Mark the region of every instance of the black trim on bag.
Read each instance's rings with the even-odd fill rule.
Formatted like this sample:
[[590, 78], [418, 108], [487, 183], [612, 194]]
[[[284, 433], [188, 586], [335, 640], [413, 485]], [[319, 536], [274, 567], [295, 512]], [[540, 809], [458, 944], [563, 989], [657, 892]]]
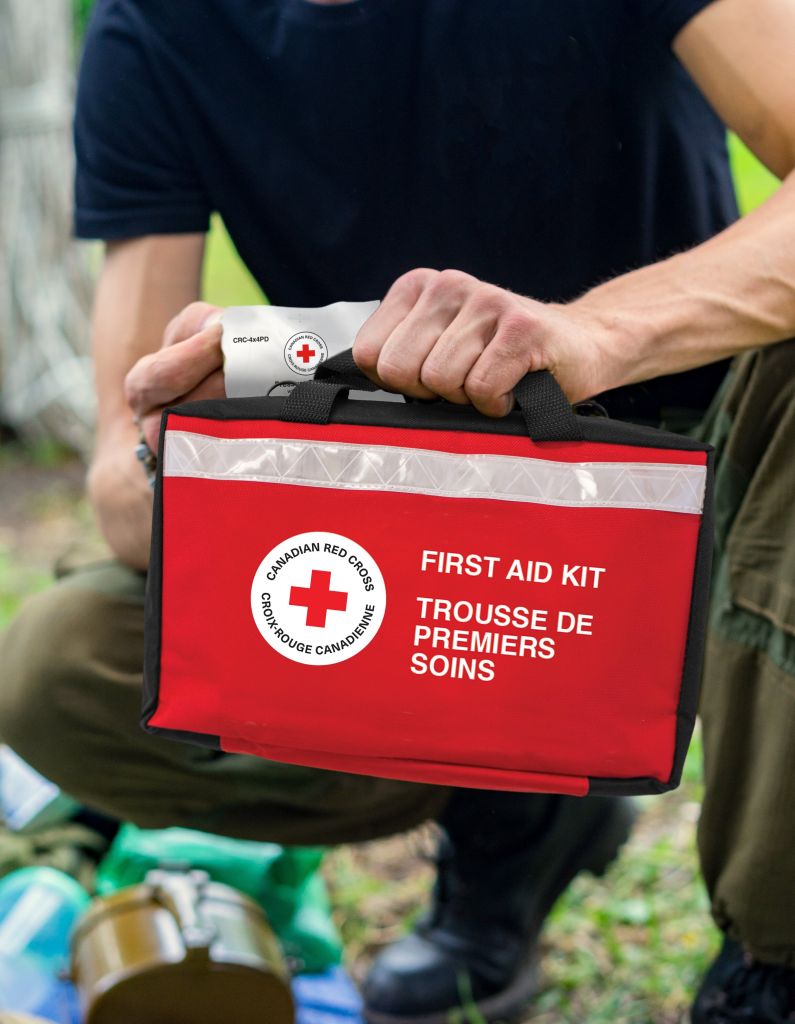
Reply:
[[[695, 439], [654, 428], [597, 417], [580, 416], [582, 440], [589, 442], [683, 451], [704, 451], [707, 455], [705, 497], [699, 527], [677, 719], [672, 772], [665, 782], [649, 777], [622, 778], [588, 777], [589, 795], [640, 796], [662, 794], [678, 787], [696, 718], [706, 632], [714, 521], [713, 495], [714, 453], [711, 446]], [[162, 633], [163, 494], [162, 471], [167, 424], [170, 414], [218, 421], [280, 419], [286, 399], [282, 397], [199, 400], [166, 409], [162, 416], [158, 447], [158, 470], [154, 495], [152, 541], [145, 604], [145, 645], [142, 728], [153, 735], [221, 750], [219, 736], [156, 727], [149, 724], [158, 706]], [[404, 404], [356, 399], [337, 403], [330, 414], [329, 423], [373, 427], [461, 431], [527, 437], [527, 426], [518, 410], [501, 419], [489, 419], [470, 407], [461, 407], [439, 402], [408, 402]]]
[[160, 468], [163, 464], [165, 439], [169, 410], [162, 415], [158, 443], [158, 458], [153, 501], [153, 513], [150, 554], [145, 597], [145, 644], [141, 724], [146, 731], [153, 732], [159, 731], [148, 726], [148, 722], [157, 709], [159, 690], [162, 634], [161, 635], [162, 590], [163, 480]]
[[[486, 417], [471, 407], [455, 406], [440, 402], [420, 402], [402, 403], [353, 399], [338, 405], [331, 414], [330, 423], [362, 426], [461, 431], [527, 437], [526, 426], [520, 413], [515, 411], [500, 419]], [[583, 415], [580, 419], [583, 440], [594, 442], [686, 451], [709, 451], [709, 446], [691, 438], [650, 427]], [[187, 403], [168, 409], [168, 413], [220, 421], [272, 419], [279, 421], [285, 399], [275, 396], [267, 398], [212, 399]], [[565, 438], [560, 443], [571, 443]]]
[[677, 710], [677, 723], [672, 771], [667, 783], [650, 778], [623, 779], [589, 778], [589, 792], [595, 795], [643, 795], [665, 793], [679, 786], [697, 715], [702, 673], [708, 614], [714, 531], [714, 452], [710, 447], [707, 452], [707, 475], [704, 504], [701, 519], [695, 559], [690, 611], [685, 647], [682, 682]]
[[[220, 738], [216, 736], [179, 730], [162, 729], [148, 724], [158, 706], [162, 636], [162, 592], [163, 526], [163, 498], [162, 473], [158, 472], [156, 476], [153, 511], [152, 536], [145, 597], [145, 632], [146, 640], [144, 658], [143, 693], [141, 724], [146, 732], [175, 740], [194, 743], [216, 750], [221, 750]], [[167, 411], [162, 415], [158, 446], [158, 466], [162, 466], [168, 415]]]
[[711, 448], [707, 453], [707, 475], [704, 500], [696, 555], [691, 605], [686, 642], [682, 687], [678, 710], [675, 759], [671, 779], [673, 786], [678, 786], [697, 715], [707, 627], [714, 535], [714, 452]]

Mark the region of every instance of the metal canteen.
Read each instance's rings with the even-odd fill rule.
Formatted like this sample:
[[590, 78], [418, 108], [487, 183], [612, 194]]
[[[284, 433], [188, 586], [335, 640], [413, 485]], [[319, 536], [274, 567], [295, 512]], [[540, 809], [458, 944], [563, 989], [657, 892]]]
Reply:
[[79, 994], [85, 1024], [228, 1024], [294, 1024], [294, 1009], [288, 972], [276, 939], [260, 907], [234, 888], [210, 881], [204, 872], [159, 870], [150, 872], [143, 883], [95, 900], [72, 936], [72, 977]]

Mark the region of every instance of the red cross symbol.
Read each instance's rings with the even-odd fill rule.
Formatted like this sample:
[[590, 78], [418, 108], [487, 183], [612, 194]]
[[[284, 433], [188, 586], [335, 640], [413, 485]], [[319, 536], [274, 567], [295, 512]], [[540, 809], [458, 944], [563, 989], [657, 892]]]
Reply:
[[347, 592], [330, 590], [331, 572], [321, 570], [313, 570], [309, 587], [291, 587], [289, 604], [295, 606], [303, 606], [307, 608], [306, 625], [316, 627], [325, 627], [327, 614], [329, 610], [345, 611], [347, 606]]
[[308, 342], [304, 342], [302, 348], [295, 353], [297, 357], [301, 359], [306, 366], [312, 358], [317, 354], [315, 349], [309, 346]]

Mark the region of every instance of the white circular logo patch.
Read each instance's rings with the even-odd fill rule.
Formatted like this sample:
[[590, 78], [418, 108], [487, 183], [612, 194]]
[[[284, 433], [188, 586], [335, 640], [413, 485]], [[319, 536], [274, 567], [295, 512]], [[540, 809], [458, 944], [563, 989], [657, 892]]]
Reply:
[[251, 610], [258, 630], [273, 649], [293, 661], [311, 665], [330, 665], [350, 659], [363, 650], [378, 633], [386, 608], [386, 589], [380, 569], [370, 554], [350, 538], [327, 532], [307, 532], [285, 539], [267, 554], [256, 571], [251, 587]]
[[291, 337], [285, 345], [284, 358], [289, 368], [298, 374], [311, 375], [320, 363], [328, 357], [328, 351], [325, 342], [316, 334], [312, 332], [299, 332]]

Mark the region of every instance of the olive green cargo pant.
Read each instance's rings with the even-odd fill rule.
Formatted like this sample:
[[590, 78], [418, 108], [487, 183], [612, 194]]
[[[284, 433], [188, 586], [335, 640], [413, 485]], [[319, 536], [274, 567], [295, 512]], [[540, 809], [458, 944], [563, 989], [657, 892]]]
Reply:
[[449, 793], [444, 789], [276, 764], [250, 756], [228, 755], [146, 734], [140, 729], [142, 668], [144, 653], [144, 576], [114, 561], [92, 564], [63, 575], [53, 587], [28, 601], [0, 640], [0, 737], [39, 771], [88, 806], [147, 828], [177, 825], [240, 838], [309, 845], [365, 840], [410, 828], [444, 809]]
[[702, 867], [717, 923], [762, 960], [795, 965], [795, 344], [793, 340], [737, 360], [705, 427], [706, 437], [717, 447], [716, 514], [717, 546], [701, 708], [704, 737], [706, 795], [698, 833]]
[[[450, 796], [444, 789], [273, 764], [249, 757], [229, 756], [143, 734], [138, 725], [143, 644], [143, 576], [109, 561], [67, 574], [50, 590], [29, 601], [0, 642], [0, 735], [36, 767], [85, 803], [146, 827], [176, 824], [239, 837], [312, 844], [362, 840], [402, 830], [440, 813]], [[699, 835], [703, 865], [718, 921], [763, 959], [795, 961], [795, 346], [789, 344], [740, 360], [709, 427], [720, 449], [717, 587], [709, 642], [703, 709], [708, 791]], [[551, 798], [538, 796], [539, 814]]]

